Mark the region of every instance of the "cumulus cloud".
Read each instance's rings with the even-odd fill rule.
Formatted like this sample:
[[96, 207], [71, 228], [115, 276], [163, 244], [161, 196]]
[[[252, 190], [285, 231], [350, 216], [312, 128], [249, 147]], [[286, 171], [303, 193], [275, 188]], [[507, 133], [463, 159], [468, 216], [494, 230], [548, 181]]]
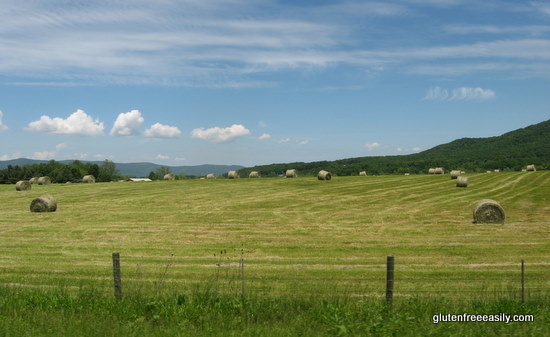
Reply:
[[178, 127], [173, 126], [165, 125], [158, 123], [156, 123], [144, 132], [146, 137], [161, 138], [176, 138], [180, 136], [181, 132]]
[[271, 138], [272, 137], [271, 135], [267, 133], [263, 133], [259, 138], [259, 140], [266, 140]]
[[133, 136], [139, 134], [139, 128], [144, 121], [144, 119], [141, 115], [141, 112], [138, 110], [134, 110], [124, 113], [120, 113], [118, 116], [110, 133], [111, 136]]
[[215, 143], [225, 143], [230, 142], [240, 137], [250, 134], [250, 130], [246, 129], [243, 125], [237, 124], [233, 124], [232, 126], [224, 128], [216, 127], [206, 129], [202, 128], [197, 128], [192, 130], [191, 134], [192, 138], [200, 139], [209, 141]]
[[98, 136], [103, 134], [104, 124], [98, 120], [94, 120], [84, 111], [79, 109], [66, 119], [58, 118], [60, 117], [51, 118], [45, 115], [41, 116], [40, 120], [29, 123], [25, 130], [37, 132], [43, 132], [51, 134], [76, 135], [83, 136]]
[[161, 154], [157, 154], [156, 158], [162, 160], [166, 160], [170, 159], [170, 157], [166, 155]]
[[371, 151], [381, 146], [381, 144], [377, 142], [370, 142], [372, 143], [366, 143], [364, 146], [369, 150], [367, 151]]
[[304, 141], [300, 141], [299, 144], [301, 145], [305, 145], [309, 143], [309, 140], [302, 140]]
[[478, 87], [463, 87], [454, 89], [450, 91], [444, 88], [438, 87], [434, 87], [427, 90], [424, 100], [438, 100], [443, 101], [466, 100], [485, 100], [492, 99], [496, 97], [496, 92], [490, 89], [485, 89]]
[[4, 124], [3, 123], [3, 113], [0, 109], [0, 132], [4, 131], [8, 129], [6, 125]]

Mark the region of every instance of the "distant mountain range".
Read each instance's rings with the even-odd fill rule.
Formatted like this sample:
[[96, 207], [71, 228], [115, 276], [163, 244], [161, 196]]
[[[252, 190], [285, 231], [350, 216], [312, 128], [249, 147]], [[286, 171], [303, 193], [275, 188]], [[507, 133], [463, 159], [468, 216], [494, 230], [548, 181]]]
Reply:
[[[155, 172], [158, 168], [163, 166], [169, 168], [171, 173], [177, 175], [182, 173], [188, 176], [202, 176], [213, 173], [219, 176], [231, 170], [239, 170], [245, 167], [236, 165], [209, 165], [183, 166], [168, 166], [145, 162], [139, 163], [115, 163], [121, 175], [126, 176], [146, 177], [151, 172]], [[24, 158], [17, 159], [4, 161], [0, 161], [0, 169], [4, 169], [8, 167], [8, 165], [17, 166], [22, 166], [49, 162], [45, 160], [36, 160]], [[103, 161], [80, 161], [84, 163], [93, 163], [101, 165]], [[59, 163], [70, 164], [75, 160], [64, 160]]]

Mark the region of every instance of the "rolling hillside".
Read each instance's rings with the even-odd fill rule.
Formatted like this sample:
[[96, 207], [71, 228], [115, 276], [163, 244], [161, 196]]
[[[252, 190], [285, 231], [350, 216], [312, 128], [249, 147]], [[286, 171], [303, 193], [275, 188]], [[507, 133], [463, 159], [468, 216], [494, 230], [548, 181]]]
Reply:
[[241, 170], [241, 176], [245, 176], [252, 170], [258, 171], [264, 176], [276, 176], [284, 173], [285, 169], [292, 168], [296, 169], [303, 175], [316, 175], [320, 169], [328, 170], [337, 175], [357, 175], [359, 171], [365, 170], [370, 174], [426, 173], [430, 167], [443, 167], [447, 169], [459, 169], [471, 172], [483, 172], [490, 170], [499, 169], [503, 171], [519, 171], [529, 164], [535, 164], [539, 170], [550, 169], [550, 119], [543, 122], [520, 129], [506, 133], [500, 136], [485, 138], [462, 138], [449, 143], [440, 145], [428, 150], [415, 154], [395, 156], [363, 157], [345, 159], [333, 161], [287, 163], [257, 166]]

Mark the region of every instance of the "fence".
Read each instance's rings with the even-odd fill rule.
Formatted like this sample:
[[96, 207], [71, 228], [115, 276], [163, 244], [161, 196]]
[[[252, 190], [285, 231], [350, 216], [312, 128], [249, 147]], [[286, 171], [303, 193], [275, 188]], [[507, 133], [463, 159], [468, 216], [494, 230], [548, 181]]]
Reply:
[[[313, 279], [306, 277], [283, 277], [278, 280], [278, 284], [286, 282], [292, 294], [300, 293], [311, 294], [321, 294], [330, 288], [329, 295], [344, 294], [354, 296], [383, 296], [385, 290], [385, 297], [387, 302], [391, 304], [395, 296], [456, 296], [464, 295], [469, 297], [482, 294], [492, 294], [510, 296], [524, 302], [528, 295], [535, 296], [539, 293], [548, 293], [547, 281], [539, 269], [526, 276], [525, 261], [523, 260], [516, 264], [506, 264], [507, 269], [490, 270], [490, 266], [468, 265], [463, 270], [455, 268], [451, 271], [424, 264], [400, 265], [393, 256], [387, 256], [385, 266], [381, 264], [374, 264], [362, 265], [371, 271], [370, 275], [360, 278], [345, 276], [338, 281], [338, 273], [329, 280], [323, 278], [323, 269], [317, 274], [321, 277]], [[231, 286], [223, 289], [235, 293], [240, 289], [240, 296], [244, 299], [249, 292], [285, 294], [284, 287], [267, 292], [262, 283], [274, 283], [271, 279], [257, 269], [263, 269], [261, 264], [248, 264], [245, 277], [245, 258], [241, 257], [238, 264], [230, 262], [216, 264], [218, 277], [221, 269], [225, 270], [221, 278], [216, 278], [217, 282], [229, 282]], [[119, 253], [113, 253], [113, 270], [115, 298], [122, 299], [122, 279]], [[336, 291], [336, 285], [348, 283], [343, 292]], [[175, 284], [182, 281], [174, 271], [174, 277], [169, 280]], [[296, 281], [306, 284], [307, 290], [302, 292]], [[385, 281], [381, 275], [381, 270], [386, 273], [384, 290], [380, 285]], [[166, 267], [162, 276], [164, 281], [168, 280]], [[548, 263], [542, 263], [537, 266], [547, 267]], [[314, 287], [322, 283], [326, 283], [324, 287]], [[181, 267], [180, 274], [185, 272], [185, 267]], [[421, 276], [425, 272], [428, 277]], [[131, 282], [137, 280], [130, 277]], [[526, 284], [533, 284], [526, 288]]]

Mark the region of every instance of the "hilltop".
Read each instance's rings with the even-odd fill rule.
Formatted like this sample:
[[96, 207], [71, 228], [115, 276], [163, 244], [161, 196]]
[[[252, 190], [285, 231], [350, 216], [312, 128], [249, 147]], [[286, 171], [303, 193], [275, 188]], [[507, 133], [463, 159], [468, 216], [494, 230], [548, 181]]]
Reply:
[[251, 171], [259, 171], [262, 176], [274, 176], [283, 174], [286, 169], [291, 168], [297, 169], [301, 174], [314, 175], [321, 169], [328, 170], [337, 175], [357, 175], [359, 171], [365, 170], [370, 174], [426, 173], [429, 167], [443, 167], [447, 169], [458, 169], [470, 172], [483, 172], [487, 170], [499, 169], [505, 171], [518, 171], [530, 164], [536, 165], [538, 169], [550, 169], [550, 119], [543, 122], [503, 134], [499, 136], [484, 138], [463, 138], [444, 144], [436, 146], [428, 150], [419, 153], [407, 155], [362, 157], [344, 159], [333, 161], [322, 161], [306, 163], [302, 162], [286, 163], [256, 166], [241, 170], [241, 176], [245, 176]]

